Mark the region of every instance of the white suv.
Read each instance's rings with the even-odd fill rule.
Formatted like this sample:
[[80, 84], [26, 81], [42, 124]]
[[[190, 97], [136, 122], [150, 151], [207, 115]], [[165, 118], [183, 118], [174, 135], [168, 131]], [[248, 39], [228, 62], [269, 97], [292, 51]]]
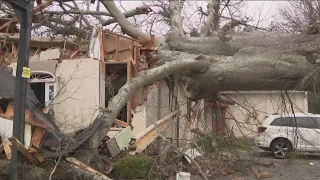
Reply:
[[275, 158], [286, 158], [289, 156], [293, 149], [295, 149], [306, 152], [320, 152], [320, 115], [312, 114], [294, 113], [296, 114], [273, 115], [267, 116], [261, 127], [258, 127], [258, 135], [255, 139], [255, 144], [260, 148], [264, 150], [271, 151]]

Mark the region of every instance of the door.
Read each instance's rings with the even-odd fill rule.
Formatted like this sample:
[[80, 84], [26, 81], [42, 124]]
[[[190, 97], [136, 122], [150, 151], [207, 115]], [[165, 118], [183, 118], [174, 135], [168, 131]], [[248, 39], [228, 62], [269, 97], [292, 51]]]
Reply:
[[297, 145], [297, 149], [304, 151], [311, 151], [309, 152], [316, 151], [319, 147], [319, 139], [318, 141], [319, 135], [318, 128], [318, 124], [315, 118], [309, 117], [296, 117], [296, 125], [298, 141]]
[[225, 107], [218, 106], [214, 106], [213, 111], [214, 117], [213, 115], [212, 126], [212, 130], [214, 134], [225, 135], [225, 130], [226, 126], [225, 121]]

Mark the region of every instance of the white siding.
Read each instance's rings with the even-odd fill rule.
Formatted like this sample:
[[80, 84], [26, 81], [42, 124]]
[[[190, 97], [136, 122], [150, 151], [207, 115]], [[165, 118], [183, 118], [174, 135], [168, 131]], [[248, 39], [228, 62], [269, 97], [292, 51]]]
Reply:
[[100, 98], [99, 93], [100, 93], [99, 86], [99, 61], [88, 58], [90, 59], [69, 60], [65, 60], [58, 64], [56, 72], [56, 85], [57, 95], [54, 100], [54, 104], [55, 118], [57, 125], [61, 128], [62, 132], [67, 133], [72, 133], [76, 131], [89, 126], [98, 115], [99, 113]]
[[285, 92], [265, 92], [254, 91], [250, 92], [229, 93], [229, 97], [234, 100], [238, 104], [230, 106], [227, 110], [227, 123], [230, 129], [232, 129], [236, 137], [246, 136], [249, 137], [254, 137], [256, 134], [257, 126], [261, 125], [266, 115], [276, 113], [292, 113], [292, 107], [294, 112], [300, 112], [307, 113], [308, 111], [307, 97], [305, 92], [288, 92], [290, 98], [293, 104], [291, 104]]

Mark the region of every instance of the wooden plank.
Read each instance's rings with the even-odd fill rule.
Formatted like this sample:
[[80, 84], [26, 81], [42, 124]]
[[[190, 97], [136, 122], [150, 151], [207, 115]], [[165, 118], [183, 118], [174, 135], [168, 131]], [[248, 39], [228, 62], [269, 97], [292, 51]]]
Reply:
[[116, 53], [115, 60], [118, 61], [119, 59], [118, 58], [119, 54], [119, 50], [120, 46], [119, 48], [120, 44], [120, 38], [118, 34], [116, 37]]
[[46, 160], [44, 156], [40, 153], [39, 152], [36, 148], [32, 147], [31, 148], [30, 146], [29, 151], [32, 155], [34, 157], [38, 160], [38, 162], [42, 163], [46, 162]]
[[11, 136], [8, 140], [11, 142], [12, 146], [13, 147], [14, 147], [24, 156], [29, 160], [34, 163], [38, 162], [37, 161], [29, 152], [16, 138], [12, 137]]
[[80, 51], [80, 48], [78, 49], [71, 54], [70, 57], [71, 59], [75, 57]]
[[1, 155], [4, 150], [4, 145], [2, 143], [0, 146], [0, 153]]
[[131, 154], [140, 153], [149, 145], [159, 136], [158, 132], [160, 132], [164, 130], [167, 126], [169, 123], [169, 119], [179, 112], [178, 110], [171, 113], [158, 121], [154, 124], [150, 126], [143, 132], [142, 132], [135, 137], [136, 139], [136, 150], [132, 152], [131, 153]]
[[39, 148], [43, 138], [47, 130], [44, 128], [38, 127], [34, 127], [32, 134], [31, 141], [31, 146], [33, 146], [37, 148]]
[[268, 178], [272, 178], [273, 176], [273, 174], [269, 173], [261, 173], [258, 169], [253, 166], [252, 167], [252, 171], [258, 180], [259, 179]]
[[97, 175], [106, 180], [112, 180], [112, 179], [98, 171], [87, 165], [83, 163], [75, 158], [71, 157], [66, 158], [67, 160], [68, 161], [82, 169], [83, 169], [90, 173]]
[[5, 141], [7, 140], [2, 139], [2, 142], [5, 153], [7, 159], [10, 160], [12, 156], [12, 152], [11, 148], [9, 144], [9, 142]]
[[54, 169], [55, 165], [56, 164], [51, 161], [47, 161], [47, 159], [38, 151], [39, 150], [33, 147], [31, 147], [30, 146], [29, 151], [36, 160], [49, 171], [50, 174]]
[[[131, 117], [132, 102], [132, 98], [131, 96], [127, 103], [127, 124], [130, 125], [131, 123], [132, 118]], [[132, 76], [132, 65], [131, 61], [128, 61], [127, 66], [127, 82], [131, 80]]]
[[[53, 129], [53, 127], [47, 125], [45, 122], [35, 119], [33, 114], [32, 113], [29, 109], [26, 109], [25, 114], [25, 122], [31, 125], [38, 127], [49, 129]], [[4, 115], [0, 113], [0, 117], [11, 120], [13, 120], [14, 110], [14, 104], [11, 102], [10, 102], [7, 107], [7, 109]]]
[[[47, 7], [52, 4], [53, 0], [49, 0], [44, 3], [42, 3], [34, 8], [33, 10], [34, 14], [39, 12], [43, 9]], [[14, 18], [10, 21], [9, 21], [1, 26], [0, 27], [0, 31], [9, 26], [13, 23], [15, 24], [18, 23], [18, 19], [16, 18]]]
[[252, 167], [252, 171], [258, 180], [259, 178], [260, 180], [260, 173], [253, 165]]
[[6, 117], [8, 117], [13, 118], [14, 112], [14, 104], [11, 102], [9, 102], [5, 113]]
[[123, 127], [127, 127], [128, 125], [126, 122], [116, 119], [115, 123], [119, 126]]
[[34, 56], [40, 54], [41, 52], [41, 48], [39, 46], [34, 54]]
[[[63, 47], [70, 49], [68, 48], [72, 48], [74, 49], [79, 48], [80, 45], [74, 42], [69, 41], [65, 41], [65, 39], [64, 38], [56, 37], [54, 38], [42, 36], [32, 36], [31, 39], [30, 43], [30, 47], [37, 48], [40, 46], [43, 48], [49, 48], [56, 47], [65, 48]], [[15, 34], [1, 33], [0, 31], [0, 40], [5, 40], [6, 43], [18, 43], [19, 41], [19, 34]]]

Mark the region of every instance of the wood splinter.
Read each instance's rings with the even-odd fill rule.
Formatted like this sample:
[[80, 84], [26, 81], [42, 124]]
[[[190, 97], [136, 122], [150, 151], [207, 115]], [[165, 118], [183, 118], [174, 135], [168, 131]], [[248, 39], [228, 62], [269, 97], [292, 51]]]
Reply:
[[69, 157], [65, 159], [70, 162], [76, 166], [87, 171], [87, 172], [97, 175], [106, 180], [113, 180], [100, 172], [85, 164], [75, 158], [71, 157]]
[[253, 166], [252, 165], [252, 170], [254, 174], [257, 178], [258, 179], [268, 178], [272, 178], [273, 176], [273, 174], [269, 173], [262, 173], [257, 169]]

